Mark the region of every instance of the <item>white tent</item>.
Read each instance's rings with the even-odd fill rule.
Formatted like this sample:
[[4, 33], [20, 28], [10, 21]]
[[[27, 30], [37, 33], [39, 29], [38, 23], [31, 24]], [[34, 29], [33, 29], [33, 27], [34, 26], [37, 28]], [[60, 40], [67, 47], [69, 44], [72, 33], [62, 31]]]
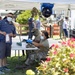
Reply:
[[65, 10], [66, 12], [65, 11], [66, 15], [69, 15], [69, 10], [75, 10], [75, 0], [0, 0], [0, 9], [9, 10], [20, 10], [33, 9], [31, 8], [36, 7], [38, 9], [42, 8], [41, 7], [41, 3], [53, 3], [54, 5], [53, 10], [57, 10], [59, 13], [61, 10]]
[[71, 9], [75, 9], [75, 3], [74, 5], [75, 1], [75, 0], [68, 0], [70, 1], [66, 0], [0, 0], [0, 9], [11, 10], [21, 10], [32, 9], [33, 7], [37, 7], [35, 8], [40, 9], [41, 3], [54, 3], [54, 8], [52, 9], [57, 10], [64, 10], [62, 9], [67, 10], [69, 9], [67, 8]]

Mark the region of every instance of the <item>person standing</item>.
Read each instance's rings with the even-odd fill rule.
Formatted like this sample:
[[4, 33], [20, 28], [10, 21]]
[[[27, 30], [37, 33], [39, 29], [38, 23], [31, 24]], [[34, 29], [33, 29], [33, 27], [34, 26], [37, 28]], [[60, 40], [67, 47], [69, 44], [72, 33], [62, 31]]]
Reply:
[[0, 20], [2, 20], [2, 17], [0, 15]]
[[11, 53], [11, 47], [12, 41], [12, 37], [16, 37], [16, 29], [12, 21], [13, 19], [13, 13], [8, 13], [6, 18], [0, 21], [0, 74], [3, 74], [4, 73], [3, 70], [11, 70], [9, 69], [8, 69], [6, 65], [7, 65], [7, 57], [10, 57]]
[[69, 23], [68, 18], [69, 17], [65, 17], [65, 19], [63, 23], [63, 30], [64, 34], [64, 38], [65, 40], [67, 36], [68, 38], [68, 30], [67, 30], [69, 26], [68, 21]]
[[29, 18], [28, 22], [29, 26], [29, 30], [28, 39], [32, 39], [33, 35], [32, 31], [34, 27], [34, 16], [32, 14], [31, 18]]

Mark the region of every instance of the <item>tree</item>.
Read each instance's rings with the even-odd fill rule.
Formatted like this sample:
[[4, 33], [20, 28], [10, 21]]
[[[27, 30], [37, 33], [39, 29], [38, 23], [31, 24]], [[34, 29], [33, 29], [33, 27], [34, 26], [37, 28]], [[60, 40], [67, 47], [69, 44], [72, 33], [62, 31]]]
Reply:
[[21, 14], [18, 15], [16, 19], [16, 23], [17, 22], [21, 24], [27, 24], [28, 23], [28, 19], [29, 19], [31, 15], [31, 11], [29, 10], [24, 10], [26, 11], [22, 11]]

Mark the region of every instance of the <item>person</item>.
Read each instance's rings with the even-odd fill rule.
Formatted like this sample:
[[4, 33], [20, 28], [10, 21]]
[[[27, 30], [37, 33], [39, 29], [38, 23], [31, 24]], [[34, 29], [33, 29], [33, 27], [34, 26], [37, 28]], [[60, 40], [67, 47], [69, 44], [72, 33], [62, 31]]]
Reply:
[[33, 19], [34, 16], [32, 14], [31, 18], [28, 19], [29, 28], [29, 32], [28, 39], [32, 39], [33, 35], [33, 33], [31, 32], [33, 29], [35, 25], [34, 24], [34, 17]]
[[2, 20], [2, 17], [0, 15], [0, 20]]
[[[34, 41], [38, 43], [42, 40], [40, 38], [41, 35], [40, 31], [38, 29], [34, 28], [32, 31], [34, 36], [35, 36], [33, 40]], [[31, 51], [27, 50], [26, 51], [26, 59], [27, 59], [29, 55], [33, 52], [35, 51], [33, 50], [29, 50]], [[28, 43], [26, 47], [28, 48], [33, 47], [35, 46], [33, 45], [29, 43]]]
[[12, 21], [13, 19], [13, 13], [8, 13], [6, 18], [0, 21], [0, 74], [4, 74], [3, 70], [8, 70], [6, 71], [11, 70], [7, 68], [7, 57], [10, 57], [11, 53], [11, 47], [12, 41], [12, 37], [15, 37], [16, 35], [16, 29]]
[[57, 22], [60, 27], [60, 39], [62, 39], [63, 29], [63, 25], [62, 27], [63, 23], [63, 18], [61, 18], [61, 20], [60, 18], [58, 22]]
[[48, 40], [49, 36], [48, 38], [48, 32], [46, 31], [42, 31], [42, 34], [40, 38], [41, 38], [41, 41], [38, 43], [29, 39], [25, 41], [28, 43], [30, 43], [39, 48], [39, 50], [35, 51], [29, 55], [29, 56], [25, 62], [25, 65], [28, 66], [32, 65], [33, 64], [35, 60], [41, 61], [42, 58], [46, 58], [47, 54], [49, 50], [49, 44]]
[[67, 30], [69, 25], [68, 24], [68, 17], [65, 17], [65, 19], [63, 23], [63, 30], [64, 34], [64, 38], [65, 40], [67, 36], [68, 38], [68, 31]]

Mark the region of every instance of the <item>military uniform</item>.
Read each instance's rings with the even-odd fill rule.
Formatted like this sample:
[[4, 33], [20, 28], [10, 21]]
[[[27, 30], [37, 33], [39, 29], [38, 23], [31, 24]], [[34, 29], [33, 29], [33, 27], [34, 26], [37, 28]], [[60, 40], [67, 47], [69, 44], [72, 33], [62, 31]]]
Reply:
[[29, 56], [25, 62], [26, 65], [30, 65], [30, 64], [34, 63], [35, 59], [36, 60], [40, 61], [42, 58], [46, 58], [47, 54], [49, 50], [49, 44], [47, 38], [46, 40], [42, 40], [40, 43], [44, 46], [39, 48], [40, 50], [35, 51], [29, 55]]
[[[41, 39], [40, 40], [40, 35], [41, 35], [39, 30], [37, 29], [33, 29], [32, 31], [34, 36], [35, 36], [34, 40], [32, 40], [39, 43]], [[27, 50], [26, 53], [26, 60], [30, 54], [34, 52], [34, 50], [29, 50], [31, 51]], [[35, 47], [35, 46], [29, 43], [27, 44], [27, 48], [31, 48], [29, 47], [33, 48]]]

